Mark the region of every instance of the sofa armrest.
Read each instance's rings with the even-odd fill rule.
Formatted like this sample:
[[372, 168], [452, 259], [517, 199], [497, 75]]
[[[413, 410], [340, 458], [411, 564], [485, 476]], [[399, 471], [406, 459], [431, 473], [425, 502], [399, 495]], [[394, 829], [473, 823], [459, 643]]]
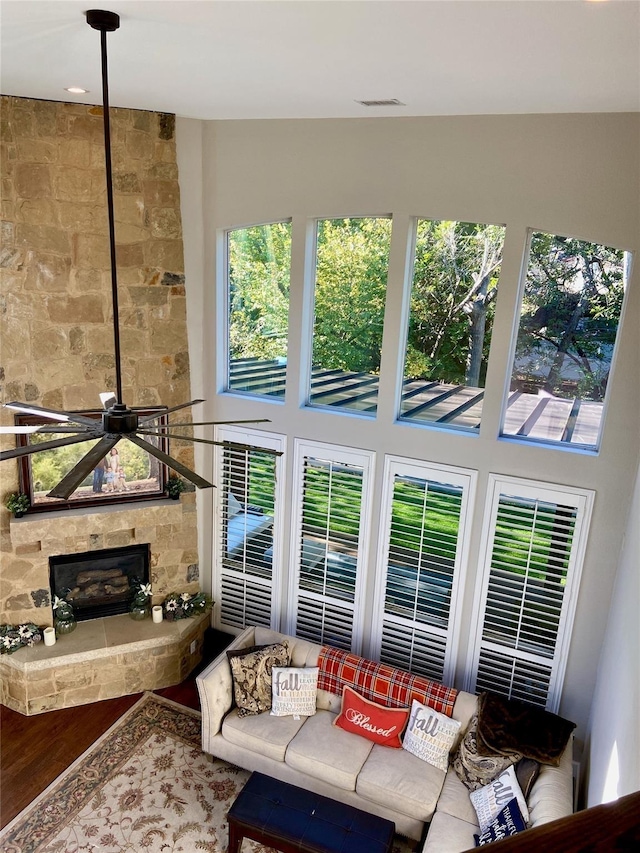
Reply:
[[572, 735], [562, 755], [559, 768], [543, 764], [529, 795], [528, 804], [530, 815], [530, 826], [536, 826], [573, 814], [573, 735]]
[[211, 754], [213, 750], [211, 745], [214, 737], [221, 729], [223, 718], [233, 706], [233, 686], [230, 667], [226, 655], [226, 650], [241, 649], [254, 645], [254, 627], [248, 627], [231, 642], [228, 647], [203, 670], [196, 678], [196, 683], [200, 699], [202, 718], [202, 748], [204, 752]]

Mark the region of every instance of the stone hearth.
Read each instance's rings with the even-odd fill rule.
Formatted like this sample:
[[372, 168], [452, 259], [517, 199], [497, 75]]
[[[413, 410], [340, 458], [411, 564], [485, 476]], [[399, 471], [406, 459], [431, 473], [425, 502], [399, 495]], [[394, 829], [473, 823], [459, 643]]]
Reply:
[[59, 637], [55, 645], [48, 647], [41, 643], [31, 648], [24, 647], [12, 654], [0, 657], [1, 701], [8, 707], [27, 716], [181, 683], [201, 660], [204, 632], [209, 624], [209, 616], [205, 614], [173, 622], [153, 623], [150, 618], [141, 622], [132, 620], [128, 614], [81, 622], [72, 634]]

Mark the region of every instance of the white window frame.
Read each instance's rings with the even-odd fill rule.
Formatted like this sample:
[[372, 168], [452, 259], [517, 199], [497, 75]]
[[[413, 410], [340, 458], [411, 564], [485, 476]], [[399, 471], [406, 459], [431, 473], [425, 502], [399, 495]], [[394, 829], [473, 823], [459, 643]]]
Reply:
[[[389, 250], [389, 258], [387, 270], [387, 285], [383, 315], [383, 331], [380, 344], [380, 355], [382, 360], [384, 341], [384, 329], [390, 292], [389, 283], [391, 260], [391, 249], [395, 224], [394, 215], [389, 213], [354, 213], [319, 216], [309, 219], [306, 243], [307, 265], [305, 272], [305, 281], [306, 299], [305, 303], [306, 319], [306, 327], [304, 359], [304, 379], [302, 387], [302, 404], [304, 408], [318, 412], [329, 412], [333, 415], [360, 418], [368, 422], [375, 421], [379, 413], [379, 409], [372, 415], [347, 407], [342, 408], [311, 401], [313, 357], [315, 330], [317, 271], [318, 229], [321, 222], [339, 219], [388, 219], [391, 223]], [[380, 399], [380, 390], [376, 401]]]
[[[298, 612], [300, 571], [300, 544], [302, 536], [305, 462], [306, 457], [324, 459], [336, 463], [362, 467], [362, 498], [356, 569], [356, 584], [354, 592], [351, 651], [360, 653], [362, 649], [364, 625], [364, 595], [366, 588], [366, 574], [370, 549], [375, 453], [371, 451], [361, 450], [320, 442], [297, 439], [294, 446], [294, 479], [292, 501], [291, 552], [289, 578], [289, 595], [286, 621], [288, 634], [295, 635]], [[311, 593], [305, 592], [305, 596], [313, 597]]]
[[[487, 390], [489, 390], [488, 373], [488, 366], [494, 347], [494, 329], [492, 329], [487, 362], [487, 377], [485, 381], [482, 414], [477, 428], [444, 422], [412, 419], [402, 414], [402, 401], [413, 294], [418, 226], [421, 221], [440, 222], [450, 218], [421, 215], [411, 217], [404, 271], [405, 278], [400, 319], [401, 325], [400, 342], [401, 346], [397, 368], [394, 393], [394, 413], [395, 423], [415, 429], [426, 429], [459, 434], [476, 439], [480, 434], [483, 425]], [[507, 237], [507, 227], [505, 222], [471, 222], [465, 219], [450, 219], [458, 223], [502, 227], [504, 231], [501, 267], [499, 279], [502, 275], [502, 263], [504, 259], [504, 248]], [[500, 292], [500, 282], [499, 280], [496, 301], [496, 311]], [[508, 399], [508, 391], [504, 401]]]
[[[223, 282], [223, 287], [219, 288], [219, 300], [217, 308], [218, 314], [222, 321], [222, 326], [216, 347], [218, 364], [217, 388], [219, 394], [232, 395], [275, 404], [284, 405], [286, 392], [286, 379], [285, 383], [285, 395], [278, 397], [270, 395], [263, 395], [239, 389], [231, 389], [230, 384], [230, 315], [229, 308], [230, 294], [229, 271], [229, 235], [233, 232], [285, 223], [289, 223], [291, 227], [290, 286], [291, 291], [291, 267], [293, 252], [293, 220], [291, 216], [280, 219], [276, 219], [229, 227], [219, 232], [218, 255], [220, 262], [218, 269], [218, 278]], [[291, 295], [290, 293], [287, 323], [287, 364], [289, 360], [290, 344]]]
[[[271, 628], [279, 631], [282, 596], [283, 576], [281, 568], [284, 561], [284, 514], [281, 509], [284, 504], [284, 480], [286, 441], [286, 436], [260, 430], [243, 428], [238, 426], [226, 425], [216, 427], [214, 433], [215, 441], [228, 441], [247, 445], [252, 448], [272, 450], [282, 455], [276, 457], [274, 500], [272, 572], [270, 585], [271, 595]], [[240, 578], [240, 574], [224, 567], [221, 543], [225, 494], [223, 487], [214, 489], [213, 514], [213, 576], [213, 619], [215, 627], [229, 633], [238, 633], [242, 630], [222, 622], [221, 615], [222, 585], [223, 576], [228, 572], [230, 576]], [[224, 448], [216, 445], [214, 456], [214, 482], [224, 484]], [[256, 579], [256, 586], [267, 586], [269, 585]]]
[[629, 249], [607, 246], [627, 253], [628, 266], [625, 290], [612, 354], [610, 371], [602, 407], [602, 412], [598, 429], [598, 435], [595, 445], [583, 445], [508, 434], [503, 431], [507, 413], [518, 338], [520, 327], [521, 315], [530, 257], [531, 241], [534, 233], [545, 233], [594, 243], [605, 244], [595, 240], [590, 240], [557, 231], [546, 231], [541, 228], [528, 227], [522, 257], [517, 299], [512, 324], [509, 350], [507, 355], [505, 381], [500, 412], [498, 440], [512, 443], [591, 456], [598, 455], [600, 452], [620, 347], [623, 327], [627, 311], [629, 286], [632, 279], [635, 253]]
[[447, 630], [438, 631], [435, 627], [416, 622], [416, 628], [435, 634], [441, 633], [446, 639], [446, 647], [442, 682], [453, 685], [460, 638], [462, 609], [469, 557], [472, 519], [477, 483], [477, 472], [473, 470], [387, 454], [384, 466], [380, 527], [379, 531], [373, 616], [370, 642], [373, 654], [378, 659], [381, 650], [386, 593], [387, 565], [390, 542], [394, 480], [396, 475], [404, 475], [461, 487], [463, 491], [460, 515], [459, 533], [453, 577]]
[[508, 657], [531, 661], [533, 665], [542, 665], [550, 670], [546, 709], [556, 713], [559, 706], [566, 668], [593, 505], [595, 497], [595, 491], [495, 474], [489, 474], [481, 542], [478, 563], [479, 575], [475, 595], [468, 656], [466, 689], [474, 693], [481, 654], [484, 648], [506, 656], [506, 648], [498, 644], [484, 643], [482, 638], [495, 534], [495, 523], [501, 495], [517, 498], [546, 501], [576, 507], [576, 517], [571, 552], [566, 574], [565, 592], [563, 597], [554, 654], [552, 659], [508, 649]]

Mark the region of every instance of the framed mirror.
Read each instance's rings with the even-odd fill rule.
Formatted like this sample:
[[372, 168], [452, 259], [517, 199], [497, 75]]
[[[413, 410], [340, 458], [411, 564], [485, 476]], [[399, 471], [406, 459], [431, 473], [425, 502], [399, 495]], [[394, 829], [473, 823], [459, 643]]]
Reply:
[[[28, 513], [56, 510], [65, 508], [166, 498], [167, 466], [135, 444], [125, 439], [121, 440], [72, 494], [68, 499], [48, 497], [47, 493], [67, 474], [76, 463], [99, 439], [85, 441], [28, 455], [18, 460], [20, 471], [20, 488], [29, 498], [31, 505]], [[17, 436], [18, 445], [23, 445], [47, 441], [60, 436], [47, 432]], [[51, 424], [50, 420], [33, 415], [22, 414], [15, 417], [16, 424], [29, 426]], [[146, 440], [168, 453], [168, 438], [146, 436]], [[141, 416], [160, 415], [167, 410], [165, 406], [135, 411]], [[91, 410], [76, 413], [99, 420], [103, 410]], [[158, 425], [167, 425], [167, 416], [157, 420]]]

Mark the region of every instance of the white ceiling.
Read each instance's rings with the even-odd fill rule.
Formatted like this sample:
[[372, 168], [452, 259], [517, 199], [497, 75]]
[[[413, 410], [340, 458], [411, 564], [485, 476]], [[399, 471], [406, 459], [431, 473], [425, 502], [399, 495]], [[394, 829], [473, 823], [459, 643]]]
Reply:
[[[374, 0], [46, 0], [0, 0], [1, 56], [1, 91], [6, 94], [47, 99], [100, 103], [100, 35], [86, 24], [83, 12], [94, 4], [121, 15], [121, 28], [108, 36], [110, 98], [112, 106], [158, 110], [201, 119], [299, 118], [640, 111], [640, 0]], [[397, 98], [407, 106], [366, 109], [356, 100]], [[89, 89], [90, 95], [72, 96], [63, 90], [72, 84]]]

